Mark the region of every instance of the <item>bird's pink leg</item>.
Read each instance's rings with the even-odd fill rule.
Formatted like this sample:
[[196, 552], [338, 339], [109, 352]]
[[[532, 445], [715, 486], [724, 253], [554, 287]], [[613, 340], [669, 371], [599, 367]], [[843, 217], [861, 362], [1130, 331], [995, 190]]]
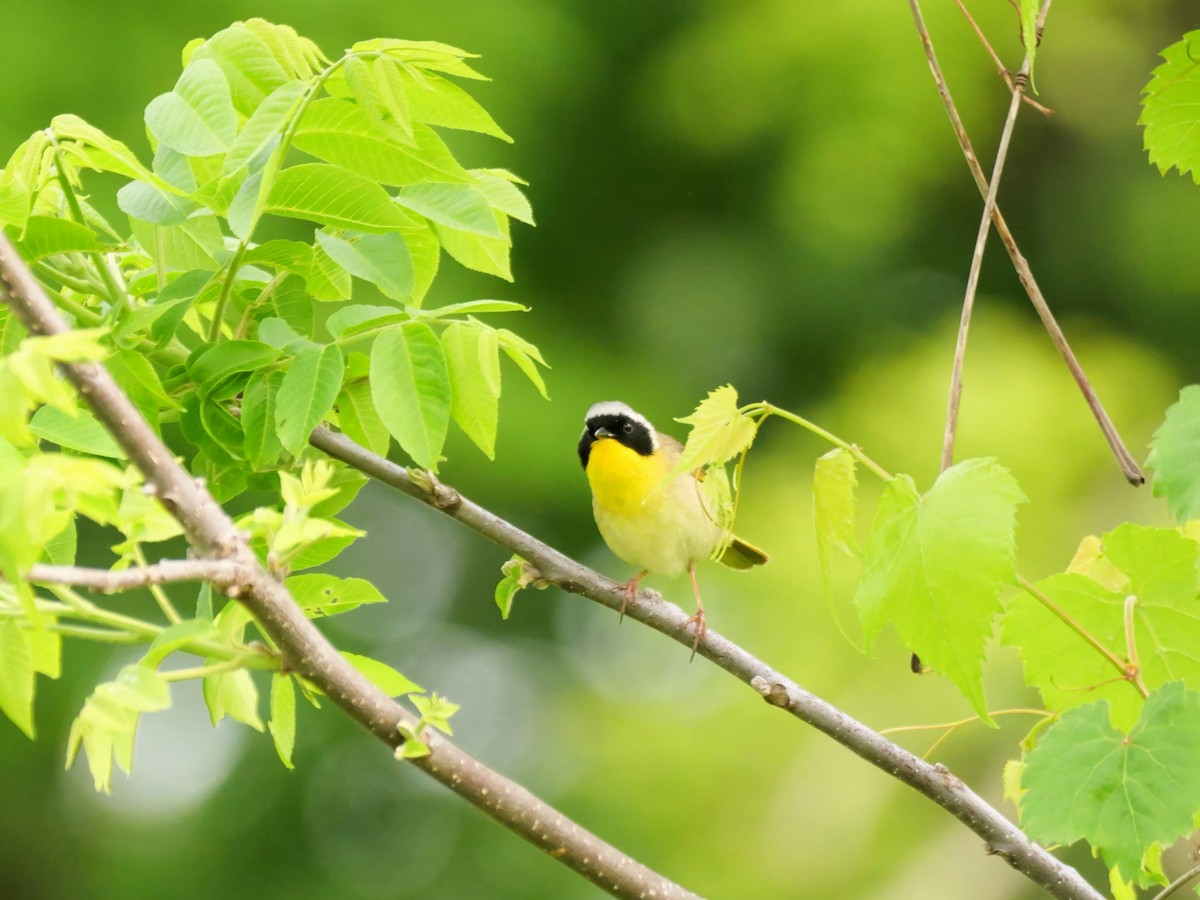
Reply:
[[688, 567], [697, 607], [696, 612], [681, 624], [680, 629], [690, 624], [695, 623], [695, 634], [692, 651], [693, 658], [700, 643], [706, 634], [707, 629], [706, 618], [695, 573], [695, 563], [691, 562]]
[[648, 574], [648, 570], [644, 569], [628, 581], [620, 585], [620, 589], [622, 593], [622, 602], [619, 611], [620, 616], [619, 621], [623, 620], [628, 604], [633, 601], [637, 594], [640, 580]]

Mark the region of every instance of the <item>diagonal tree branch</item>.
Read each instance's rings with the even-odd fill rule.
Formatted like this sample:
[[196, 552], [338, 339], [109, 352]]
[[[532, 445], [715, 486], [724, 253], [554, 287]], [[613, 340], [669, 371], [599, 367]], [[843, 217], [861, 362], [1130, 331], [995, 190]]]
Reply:
[[[695, 651], [755, 689], [766, 700], [820, 730], [867, 761], [933, 800], [985, 840], [987, 852], [998, 856], [1056, 898], [1101, 898], [1080, 874], [1031, 841], [1025, 834], [942, 765], [931, 765], [790, 680], [731, 641], [708, 628]], [[543, 580], [617, 611], [625, 598], [620, 585], [568, 557], [423, 472], [410, 471], [363, 448], [345, 436], [320, 426], [310, 436], [311, 445], [385, 484], [440, 511], [526, 560]], [[691, 649], [695, 637], [688, 613], [651, 591], [643, 590], [625, 607], [625, 615], [647, 625]]]
[[[1020, 251], [999, 207], [995, 206], [992, 212], [992, 219], [1017, 273], [1019, 279], [1053, 343], [1076, 382], [1089, 408], [1096, 419], [1113, 454], [1127, 480], [1135, 486], [1145, 483], [1144, 474], [1128, 450], [1089, 381], [1045, 299], [1026, 259]], [[950, 92], [936, 55], [917, 0], [909, 0], [928, 63], [957, 140], [981, 194], [986, 197], [989, 192], [989, 184], [973, 148]]]
[[[237, 531], [232, 521], [199, 481], [186, 473], [101, 364], [71, 362], [60, 367], [98, 418], [144, 476], [165, 508], [181, 523], [192, 547], [203, 557], [232, 564], [239, 573], [223, 590], [243, 603], [281, 651], [292, 670], [316, 684], [346, 714], [391, 747], [401, 744], [400, 725], [416, 730], [419, 721], [351, 666], [303, 613], [283, 585], [269, 575]], [[680, 898], [696, 896], [607, 844], [522, 787], [482, 764], [436, 733], [426, 730], [422, 736], [431, 753], [411, 762], [512, 831], [615, 896]], [[0, 233], [0, 301], [7, 302], [33, 335], [64, 333], [70, 329], [4, 235]]]

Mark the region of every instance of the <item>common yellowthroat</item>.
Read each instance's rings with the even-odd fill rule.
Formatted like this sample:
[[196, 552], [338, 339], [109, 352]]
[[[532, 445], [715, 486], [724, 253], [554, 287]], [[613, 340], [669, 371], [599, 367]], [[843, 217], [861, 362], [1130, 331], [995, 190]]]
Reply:
[[657, 432], [647, 419], [622, 402], [606, 401], [594, 404], [587, 412], [578, 450], [593, 496], [593, 510], [598, 529], [610, 549], [621, 559], [640, 567], [641, 571], [622, 586], [624, 596], [620, 614], [636, 594], [640, 580], [649, 573], [674, 576], [689, 572], [697, 606], [695, 614], [682, 624], [696, 623], [693, 653], [706, 633], [706, 619], [695, 572], [697, 562], [711, 557], [720, 546], [726, 546], [718, 561], [735, 569], [747, 569], [768, 562], [766, 553], [730, 534], [719, 522], [715, 511], [709, 509], [697, 473], [685, 473], [667, 480], [679, 460], [683, 445], [670, 436]]

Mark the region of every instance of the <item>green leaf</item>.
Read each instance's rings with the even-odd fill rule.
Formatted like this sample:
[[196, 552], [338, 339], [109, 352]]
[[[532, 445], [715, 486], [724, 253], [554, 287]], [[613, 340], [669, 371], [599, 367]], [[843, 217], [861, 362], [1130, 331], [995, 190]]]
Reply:
[[189, 216], [199, 208], [199, 203], [165, 192], [145, 182], [135, 180], [128, 183], [117, 192], [118, 207], [128, 215], [141, 221], [163, 225], [179, 225], [185, 222]]
[[[1074, 572], [1051, 576], [1035, 586], [1092, 637], [1123, 661], [1128, 654], [1125, 624], [1126, 597], [1133, 596], [1132, 623], [1142, 682], [1150, 689], [1180, 679], [1193, 689], [1200, 688], [1200, 609], [1196, 566], [1200, 556], [1196, 543], [1175, 531], [1124, 524], [1101, 538], [1103, 569], [1091, 566], [1092, 577]], [[1143, 702], [1135, 686], [1121, 678], [1111, 662], [1034, 597], [1024, 593], [1011, 600], [1001, 629], [1003, 642], [1019, 648], [1027, 682], [1040, 690], [1046, 708], [1054, 712], [1102, 699], [1108, 700], [1115, 727], [1128, 729], [1137, 721]]]
[[1200, 745], [1200, 696], [1176, 681], [1150, 694], [1137, 724], [1127, 735], [1112, 727], [1104, 702], [1067, 712], [1043, 734], [1029, 756], [1020, 782], [1026, 791], [1022, 804], [1022, 825], [1031, 837], [1045, 843], [1070, 844], [1083, 837], [1099, 852], [1109, 866], [1119, 869], [1122, 877], [1145, 884], [1141, 859], [1154, 844], [1170, 845], [1176, 838], [1192, 832], [1194, 816], [1200, 808], [1200, 767], [1195, 764], [1195, 748]]
[[507, 219], [501, 214], [494, 213], [497, 225], [505, 237], [499, 238], [458, 230], [435, 222], [433, 228], [444, 250], [464, 267], [500, 277], [508, 281], [513, 281], [510, 258], [511, 242], [508, 237]]
[[404, 451], [421, 467], [436, 470], [449, 425], [452, 399], [449, 373], [441, 344], [433, 330], [422, 323], [412, 323], [382, 333], [376, 338], [371, 351], [370, 380], [374, 404], [383, 422]]
[[857, 486], [855, 458], [843, 448], [836, 448], [819, 457], [815, 467], [813, 483], [813, 500], [818, 560], [827, 596], [830, 590], [831, 569], [833, 552], [836, 549], [854, 557], [858, 552], [855, 534], [856, 508], [855, 490]]
[[53, 406], [43, 406], [36, 411], [29, 421], [29, 430], [38, 437], [64, 448], [95, 455], [124, 460], [126, 455], [96, 418], [85, 410], [78, 410], [73, 417]]
[[469, 182], [471, 178], [457, 162], [432, 130], [422, 125], [413, 127], [412, 139], [417, 146], [410, 146], [406, 133], [392, 134], [386, 123], [375, 120], [358, 104], [335, 98], [325, 98], [311, 103], [294, 137], [295, 146], [309, 154], [378, 183], [397, 186], [437, 182]]
[[1144, 144], [1151, 162], [1165, 175], [1173, 166], [1183, 175], [1191, 171], [1194, 181], [1200, 184], [1200, 134], [1196, 127], [1196, 111], [1200, 98], [1200, 30], [1187, 32], [1181, 40], [1162, 51], [1164, 63], [1155, 69], [1143, 93], [1140, 123], [1145, 127]]
[[326, 226], [378, 233], [403, 227], [408, 220], [380, 185], [373, 180], [332, 165], [311, 163], [296, 165], [283, 169], [277, 174], [266, 202], [265, 212], [312, 221]]
[[218, 32], [198, 46], [189, 59], [189, 65], [200, 59], [209, 59], [219, 65], [228, 82], [234, 104], [241, 115], [250, 117], [269, 94], [288, 81], [289, 76], [265, 41], [242, 23], [238, 22]]
[[90, 228], [69, 220], [32, 214], [26, 222], [24, 232], [16, 245], [20, 254], [27, 263], [60, 253], [81, 252], [87, 253], [99, 252], [103, 249]]
[[417, 77], [405, 71], [408, 82], [406, 93], [411, 117], [413, 121], [441, 127], [479, 132], [512, 143], [512, 138], [498, 126], [490, 114], [464, 90], [446, 79], [431, 73], [424, 73]]
[[326, 320], [325, 327], [333, 338], [339, 339], [388, 324], [400, 323], [410, 318], [408, 313], [389, 306], [352, 304], [340, 308]]
[[386, 599], [373, 584], [363, 579], [355, 578], [342, 579], [331, 575], [318, 573], [289, 576], [285, 581], [285, 585], [296, 601], [311, 618], [331, 616], [351, 610], [365, 604], [385, 603]]
[[509, 358], [516, 364], [535, 387], [544, 399], [550, 399], [538, 365], [547, 366], [538, 348], [509, 330], [501, 328], [496, 332], [501, 347]]
[[411, 701], [421, 715], [421, 721], [423, 725], [430, 725], [448, 734], [453, 733], [449, 723], [449, 718], [460, 709], [460, 705], [447, 700], [436, 693], [432, 693], [429, 697], [421, 696], [412, 696]]
[[77, 528], [73, 517], [64, 528], [47, 543], [43, 549], [45, 561], [53, 565], [62, 565], [67, 566], [74, 565], [77, 551], [78, 538]]
[[514, 182], [515, 176], [503, 169], [474, 169], [469, 172], [475, 177], [478, 190], [484, 194], [492, 208], [529, 225], [535, 225], [532, 209], [528, 200]]
[[168, 684], [156, 670], [144, 665], [137, 664], [125, 666], [121, 669], [116, 679], [97, 688], [97, 693], [114, 702], [122, 708], [140, 713], [165, 710], [171, 706], [171, 700]]
[[273, 269], [289, 272], [304, 277], [312, 264], [313, 249], [311, 245], [298, 241], [278, 239], [267, 241], [248, 250], [243, 259], [245, 266], [267, 266]]
[[386, 694], [391, 697], [397, 697], [412, 693], [422, 692], [422, 688], [393, 668], [375, 659], [341, 650], [341, 655], [356, 669]]
[[276, 398], [285, 374], [277, 370], [269, 373], [257, 372], [251, 376], [243, 394], [242, 415], [245, 457], [257, 470], [273, 465], [284, 449], [276, 430]]
[[500, 239], [507, 237], [501, 230], [486, 196], [474, 186], [465, 184], [419, 184], [401, 189], [396, 198], [397, 202], [430, 220], [444, 226], [461, 231]]
[[292, 754], [294, 748], [296, 723], [295, 718], [296, 712], [295, 688], [291, 676], [280, 673], [273, 673], [270, 696], [270, 718], [268, 727], [273, 739], [277, 753], [286, 768], [293, 769]]
[[315, 236], [318, 243], [334, 261], [352, 275], [376, 285], [385, 296], [403, 302], [409, 299], [413, 290], [413, 267], [408, 248], [402, 235], [396, 232], [362, 235], [353, 240], [346, 240], [318, 230]]
[[210, 60], [199, 59], [185, 68], [172, 91], [157, 97], [146, 107], [145, 118], [147, 128], [160, 143], [186, 156], [210, 156], [228, 151], [237, 135], [237, 114], [233, 106], [228, 82], [220, 67]]
[[285, 449], [293, 455], [298, 455], [307, 444], [309, 435], [330, 410], [341, 388], [343, 365], [340, 349], [334, 344], [321, 347], [310, 347], [300, 352], [286, 372], [278, 393], [275, 409], [275, 420], [279, 439]]
[[413, 310], [414, 317], [434, 319], [465, 314], [477, 314], [511, 312], [527, 312], [530, 308], [522, 304], [510, 301], [482, 299], [449, 304], [444, 306], [426, 310]]
[[165, 190], [179, 192], [173, 186], [145, 167], [125, 144], [110, 137], [99, 129], [75, 115], [60, 115], [51, 120], [51, 129], [60, 141], [77, 141], [81, 146], [80, 150], [89, 165], [98, 170], [112, 172], [129, 178], [147, 181]]
[[492, 340], [486, 342], [484, 327], [455, 320], [442, 331], [442, 345], [450, 377], [451, 391], [451, 412], [455, 421], [489, 459], [494, 459], [495, 445], [498, 421], [498, 401], [500, 393], [498, 347], [491, 329], [485, 330]]
[[308, 290], [314, 299], [325, 301], [336, 301], [348, 299], [351, 294], [352, 286], [350, 273], [337, 264], [328, 254], [320, 243], [313, 246], [312, 263], [308, 272], [305, 276]]
[[1168, 408], [1164, 422], [1155, 433], [1146, 466], [1154, 469], [1153, 495], [1166, 497], [1170, 512], [1180, 522], [1200, 517], [1200, 385], [1192, 385], [1181, 389], [1179, 400]]
[[349, 438], [379, 456], [387, 456], [390, 440], [390, 435], [374, 406], [370, 385], [366, 380], [345, 384], [336, 402], [341, 430]]
[[209, 710], [212, 723], [215, 725], [226, 716], [243, 723], [261, 732], [265, 729], [257, 711], [258, 693], [249, 672], [243, 668], [228, 672], [224, 672], [205, 676], [203, 680], [203, 695]]
[[23, 629], [11, 618], [0, 619], [0, 709], [30, 740], [35, 737], [33, 718], [33, 709], [35, 673], [31, 651]]
[[187, 647], [195, 642], [217, 638], [217, 634], [210, 618], [199, 618], [186, 620], [170, 625], [155, 637], [142, 661], [141, 666], [156, 667], [172, 653]]
[[999, 592], [1014, 581], [1015, 511], [1024, 498], [1012, 474], [991, 459], [971, 459], [944, 470], [928, 493], [919, 495], [911, 478], [901, 475], [889, 483], [881, 499], [864, 559], [864, 573], [855, 596], [868, 651], [885, 623], [892, 622], [904, 643], [961, 690], [979, 715], [990, 724], [982, 687], [981, 663], [994, 616], [1000, 609]]
[[255, 371], [278, 359], [280, 351], [260, 341], [229, 340], [208, 345], [192, 355], [187, 364], [188, 374], [203, 392], [214, 389], [229, 376], [240, 372]]
[[676, 420], [692, 426], [679, 461], [672, 472], [673, 476], [711, 465], [722, 465], [749, 448], [756, 436], [757, 428], [755, 421], [739, 411], [737, 392], [731, 385], [725, 385], [710, 392], [691, 415]]
[[501, 570], [504, 577], [497, 585], [495, 592], [495, 601], [501, 612], [502, 619], [507, 620], [510, 614], [513, 601], [518, 592], [532, 584], [540, 588], [544, 588], [548, 582], [538, 580], [539, 576], [532, 574], [525, 568], [526, 563], [519, 555], [515, 555], [502, 565]]

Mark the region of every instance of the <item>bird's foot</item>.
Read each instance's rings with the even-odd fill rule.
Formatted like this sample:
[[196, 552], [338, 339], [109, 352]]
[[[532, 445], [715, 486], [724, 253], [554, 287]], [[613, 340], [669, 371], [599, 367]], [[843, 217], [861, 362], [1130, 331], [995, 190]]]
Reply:
[[694, 640], [692, 647], [692, 653], [689, 661], [694, 658], [700, 643], [706, 635], [707, 631], [706, 617], [703, 608], [699, 608], [693, 615], [680, 624], [679, 629], [685, 628], [689, 625], [694, 624], [695, 628]]
[[628, 605], [635, 599], [639, 589], [639, 583], [641, 579], [646, 573], [642, 572], [619, 586], [622, 596], [622, 601], [619, 610], [619, 622], [623, 621]]

